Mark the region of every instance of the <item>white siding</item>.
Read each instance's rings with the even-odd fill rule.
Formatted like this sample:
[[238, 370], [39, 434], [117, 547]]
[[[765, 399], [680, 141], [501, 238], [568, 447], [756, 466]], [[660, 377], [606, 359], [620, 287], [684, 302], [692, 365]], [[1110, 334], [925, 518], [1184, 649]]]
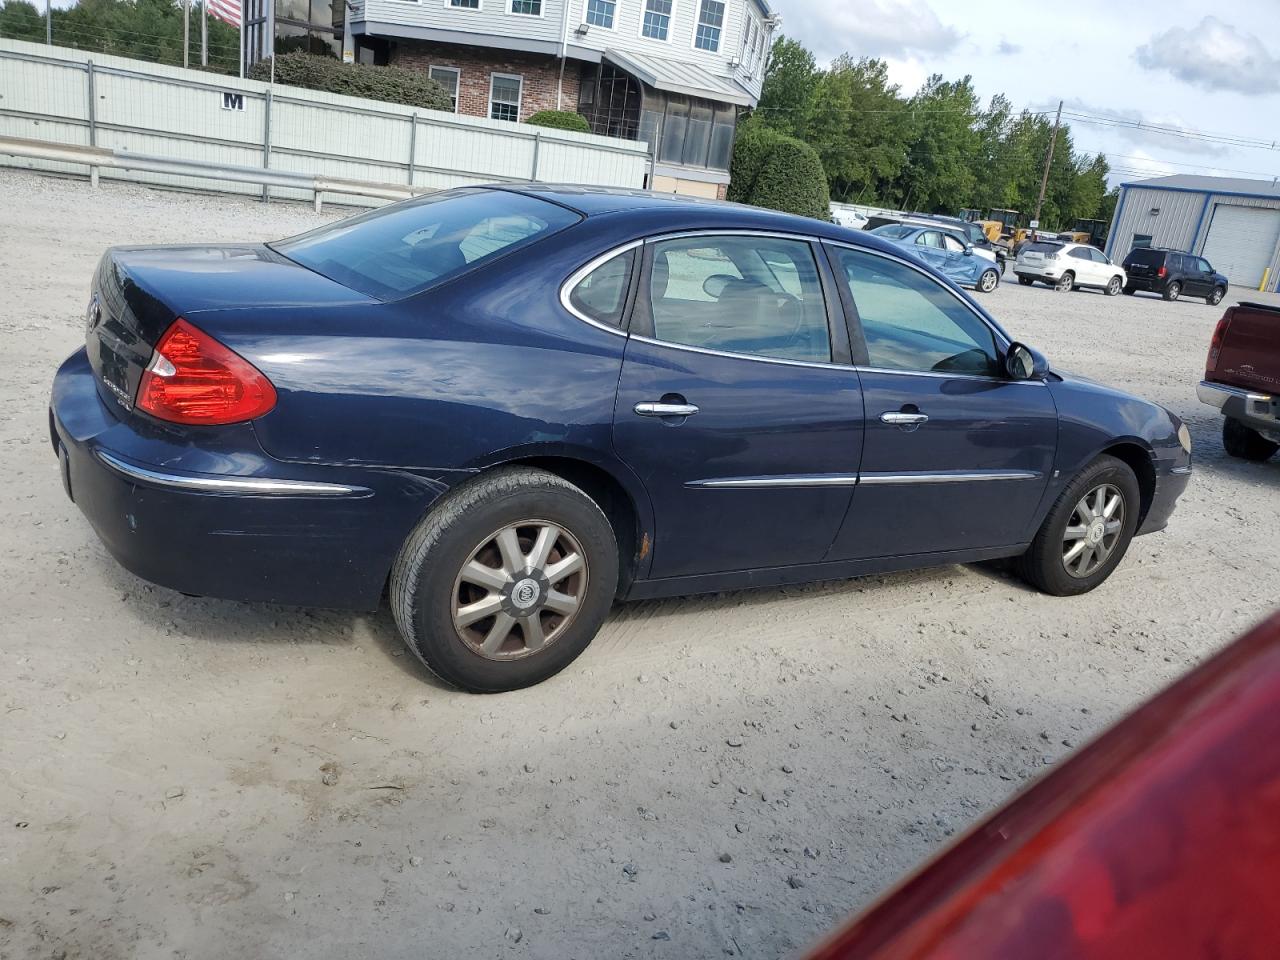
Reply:
[[[645, 0], [618, 0], [613, 30], [590, 24], [584, 37], [574, 32], [586, 19], [587, 0], [544, 0], [541, 18], [510, 14], [510, 0], [481, 0], [480, 10], [449, 7], [448, 0], [363, 0], [352, 14], [352, 20], [473, 34], [477, 45], [485, 45], [485, 36], [500, 36], [559, 45], [563, 42], [600, 53], [611, 48], [694, 64], [717, 76], [736, 79], [754, 98], [758, 98], [762, 81], [764, 56], [753, 71], [729, 65], [743, 56], [743, 33], [749, 16], [755, 16], [763, 28], [768, 26], [753, 0], [725, 0], [725, 12], [719, 49], [715, 53], [694, 47], [694, 36], [700, 0], [674, 0], [670, 32], [666, 42], [640, 35]], [[766, 58], [769, 37], [766, 32]]]
[[[430, 189], [497, 180], [540, 180], [626, 187], [642, 187], [648, 163], [644, 143], [414, 109], [410, 107], [214, 75], [85, 52], [0, 39], [0, 135], [82, 145], [90, 143], [87, 63], [93, 61], [95, 140], [97, 146], [159, 156], [249, 166], [263, 166], [270, 90], [270, 168], [397, 184], [410, 182], [410, 145], [413, 149], [412, 183]], [[101, 175], [152, 183], [257, 194], [262, 189], [255, 185], [103, 168]], [[0, 164], [84, 174], [83, 166], [0, 156]], [[222, 110], [223, 91], [242, 93], [244, 110]], [[303, 192], [272, 189], [272, 195], [306, 197]]]

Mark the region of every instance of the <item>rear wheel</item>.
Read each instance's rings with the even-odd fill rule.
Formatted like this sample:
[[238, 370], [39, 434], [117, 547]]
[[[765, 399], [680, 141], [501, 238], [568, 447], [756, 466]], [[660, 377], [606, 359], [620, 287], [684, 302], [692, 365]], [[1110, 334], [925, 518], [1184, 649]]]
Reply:
[[987, 293], [993, 292], [999, 284], [999, 274], [995, 268], [985, 269], [981, 275], [977, 284], [977, 289], [982, 292]]
[[1177, 281], [1172, 281], [1165, 289], [1163, 293], [1163, 298], [1167, 301], [1176, 301], [1180, 296], [1182, 291], [1182, 287], [1181, 283]]
[[1280, 444], [1271, 441], [1255, 430], [1236, 420], [1227, 417], [1223, 425], [1223, 442], [1226, 452], [1234, 457], [1255, 462], [1265, 462], [1280, 449]]
[[1121, 293], [1123, 285], [1119, 276], [1113, 276], [1110, 280], [1105, 288], [1105, 294], [1108, 296], [1115, 296]]
[[1215, 306], [1219, 304], [1224, 297], [1226, 292], [1224, 288], [1220, 286], [1216, 286], [1206, 298], [1206, 302], [1211, 306]]
[[1035, 281], [1034, 278], [1025, 276], [1020, 276], [1018, 277], [1020, 285], [1029, 286], [1033, 285]]
[[530, 468], [506, 468], [489, 473], [448, 494], [409, 536], [393, 566], [390, 601], [398, 626], [409, 647], [431, 671], [449, 683], [474, 692], [509, 691], [541, 682], [566, 667], [587, 648], [609, 611], [618, 585], [618, 550], [613, 531], [602, 511], [582, 490], [555, 474]]
[[1054, 285], [1055, 290], [1059, 292], [1066, 292], [1071, 291], [1074, 287], [1075, 276], [1073, 272], [1067, 271], [1060, 277]]
[[1120, 459], [1105, 455], [1096, 459], [1071, 482], [1058, 497], [1028, 550], [1017, 561], [1018, 570], [1023, 578], [1046, 593], [1061, 596], [1081, 594], [1092, 590], [1110, 576], [1123, 557], [1137, 527], [1140, 504], [1140, 488], [1132, 469]]

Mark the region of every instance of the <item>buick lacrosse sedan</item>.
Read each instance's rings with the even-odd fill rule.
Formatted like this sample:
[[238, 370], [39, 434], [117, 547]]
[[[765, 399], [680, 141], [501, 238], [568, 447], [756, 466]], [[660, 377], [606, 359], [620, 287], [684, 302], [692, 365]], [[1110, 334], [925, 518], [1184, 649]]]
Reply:
[[1011, 556], [1027, 581], [1054, 595], [1083, 594], [1112, 574], [1134, 535], [1163, 529], [1190, 475], [1190, 437], [1178, 419], [1157, 405], [1053, 369], [950, 281], [908, 252], [860, 231], [756, 209], [625, 191], [539, 186], [458, 189], [387, 207], [278, 243], [111, 248], [93, 278], [85, 346], [63, 363], [54, 380], [49, 428], [67, 491], [120, 564], [144, 578], [191, 595], [370, 610], [387, 597], [408, 646], [441, 678], [472, 691], [504, 691], [538, 682], [564, 668], [588, 646], [615, 601], [826, 579]]

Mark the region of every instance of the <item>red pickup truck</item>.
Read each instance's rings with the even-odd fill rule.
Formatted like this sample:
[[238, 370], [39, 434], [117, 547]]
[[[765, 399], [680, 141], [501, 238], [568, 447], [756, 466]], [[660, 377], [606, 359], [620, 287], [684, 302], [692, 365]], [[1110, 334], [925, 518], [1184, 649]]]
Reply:
[[1253, 461], [1265, 461], [1280, 449], [1280, 307], [1244, 302], [1227, 309], [1214, 331], [1207, 359], [1205, 377], [1196, 390], [1201, 401], [1222, 411], [1224, 416], [1223, 439], [1225, 449], [1230, 455]]

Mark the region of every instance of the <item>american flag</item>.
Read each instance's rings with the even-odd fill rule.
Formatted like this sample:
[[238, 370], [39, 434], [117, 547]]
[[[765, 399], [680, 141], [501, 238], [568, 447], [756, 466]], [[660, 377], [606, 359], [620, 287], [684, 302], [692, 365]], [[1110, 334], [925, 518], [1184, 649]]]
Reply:
[[208, 12], [212, 16], [237, 28], [241, 27], [241, 0], [206, 0]]

